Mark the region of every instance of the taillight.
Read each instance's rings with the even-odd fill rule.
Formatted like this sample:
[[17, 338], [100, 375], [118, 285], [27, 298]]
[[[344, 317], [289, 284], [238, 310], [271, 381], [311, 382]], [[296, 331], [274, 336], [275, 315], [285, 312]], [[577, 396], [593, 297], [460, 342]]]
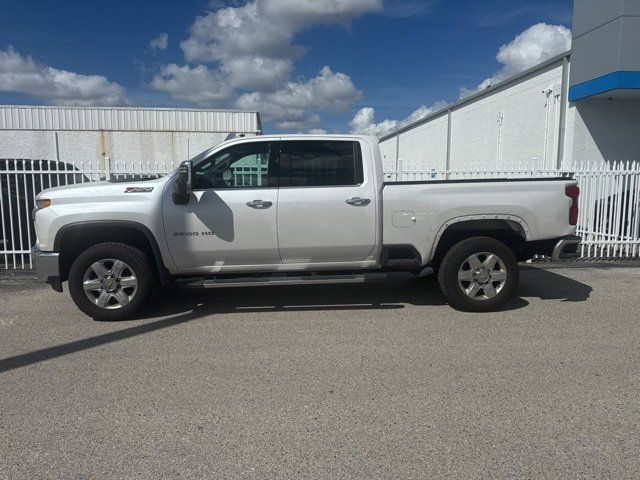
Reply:
[[572, 199], [572, 203], [569, 210], [569, 225], [577, 225], [579, 209], [578, 208], [578, 200], [580, 192], [579, 187], [575, 185], [571, 185], [566, 187], [565, 192], [566, 196]]

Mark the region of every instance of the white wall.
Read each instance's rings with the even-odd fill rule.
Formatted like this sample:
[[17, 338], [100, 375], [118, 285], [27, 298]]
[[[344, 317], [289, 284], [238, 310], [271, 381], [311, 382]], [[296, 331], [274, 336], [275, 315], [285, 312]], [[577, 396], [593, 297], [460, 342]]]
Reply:
[[419, 127], [401, 134], [400, 141], [399, 154], [404, 169], [409, 170], [419, 170], [446, 169], [448, 117], [446, 113]]
[[581, 162], [599, 163], [617, 161], [640, 161], [640, 99], [635, 98], [615, 98], [611, 100], [605, 98], [583, 99], [571, 105], [567, 113], [566, 141], [565, 146], [566, 153], [564, 167], [571, 168]]
[[[175, 165], [223, 141], [226, 137], [227, 133], [181, 132], [140, 132], [118, 131], [57, 131], [59, 157], [62, 162], [75, 163], [103, 160], [104, 156], [109, 156], [112, 162], [126, 162], [138, 165], [157, 162]], [[56, 159], [56, 131], [0, 130], [0, 158]]]
[[[555, 164], [556, 139], [558, 138], [558, 119], [560, 111], [560, 100], [562, 76], [562, 69], [560, 65], [524, 79], [518, 83], [499, 89], [490, 95], [481, 97], [462, 107], [452, 110], [451, 169], [460, 169], [466, 164], [472, 168], [508, 168], [521, 164], [544, 168], [553, 168]], [[551, 89], [549, 95], [542, 92]]]
[[396, 168], [396, 137], [394, 136], [388, 140], [380, 143], [380, 147], [383, 163], [383, 167], [384, 171], [394, 171]]
[[[558, 62], [517, 81], [451, 109], [451, 140], [450, 169], [476, 168], [480, 169], [509, 168], [524, 164], [532, 167], [553, 168], [556, 164], [558, 145], [558, 122], [560, 115], [560, 101], [562, 77], [562, 63]], [[399, 154], [404, 169], [411, 170], [442, 170], [446, 167], [448, 116], [444, 113], [399, 134]], [[395, 137], [382, 142], [382, 151], [389, 151], [387, 159], [390, 165], [395, 164]], [[542, 92], [551, 89], [549, 95]]]
[[[451, 108], [451, 140], [450, 169], [506, 169], [520, 167], [553, 169], [558, 165], [559, 152], [562, 75], [562, 62], [558, 61], [502, 87], [496, 88]], [[605, 95], [598, 98], [586, 99], [566, 105], [564, 144], [562, 168], [571, 169], [584, 162], [597, 163], [623, 160], [640, 161], [640, 99], [617, 91], [612, 101]], [[396, 142], [399, 141], [399, 153], [403, 168], [408, 171], [415, 169], [424, 171], [444, 169], [446, 160], [447, 116], [443, 114], [401, 132], [380, 143], [385, 159], [385, 171], [395, 170], [396, 161]], [[548, 89], [552, 89], [548, 97], [544, 92]]]

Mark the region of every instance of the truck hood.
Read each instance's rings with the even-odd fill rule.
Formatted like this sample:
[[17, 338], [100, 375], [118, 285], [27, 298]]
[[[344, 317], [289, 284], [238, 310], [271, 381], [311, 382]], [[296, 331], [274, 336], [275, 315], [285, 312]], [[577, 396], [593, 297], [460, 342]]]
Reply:
[[37, 195], [37, 198], [45, 198], [53, 200], [70, 198], [79, 199], [83, 196], [88, 202], [97, 197], [109, 197], [122, 196], [132, 194], [141, 194], [150, 193], [162, 188], [172, 175], [171, 174], [157, 179], [148, 179], [123, 182], [115, 181], [117, 182], [103, 181], [82, 183], [51, 188], [44, 190]]

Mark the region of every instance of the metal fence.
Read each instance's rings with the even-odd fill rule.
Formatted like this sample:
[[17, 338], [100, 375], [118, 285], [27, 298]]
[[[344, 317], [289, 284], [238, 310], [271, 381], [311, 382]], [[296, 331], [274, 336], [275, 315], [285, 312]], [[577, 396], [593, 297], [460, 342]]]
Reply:
[[48, 188], [112, 179], [132, 179], [155, 178], [173, 169], [173, 165], [155, 164], [144, 165], [110, 162], [109, 157], [97, 161], [83, 162], [75, 164], [66, 163], [61, 161], [24, 159], [0, 159], [0, 269], [19, 269], [32, 268], [30, 249], [35, 242], [35, 233], [32, 221], [31, 212], [35, 205], [35, 196], [41, 191]]
[[[620, 162], [615, 164], [580, 165], [574, 170], [540, 170], [523, 165], [503, 170], [485, 170], [474, 168], [463, 168], [455, 170], [420, 170], [403, 167], [398, 171], [384, 173], [388, 181], [397, 181], [496, 178], [530, 178], [552, 176], [572, 176], [577, 179], [581, 189], [579, 204], [578, 234], [583, 237], [581, 252], [582, 258], [640, 258], [640, 162]], [[20, 269], [31, 268], [30, 247], [36, 242], [31, 217], [35, 196], [42, 190], [53, 187], [110, 179], [131, 179], [154, 178], [173, 170], [174, 165], [161, 163], [144, 165], [111, 162], [106, 158], [100, 161], [81, 163], [73, 165], [59, 161], [19, 159], [0, 159], [0, 269]], [[265, 174], [265, 166], [242, 166], [233, 172], [235, 184], [244, 186], [259, 185]]]
[[[157, 178], [170, 172], [176, 167], [172, 162], [143, 164], [128, 162], [111, 162], [108, 156], [101, 160], [74, 164], [50, 160], [14, 159], [0, 159], [0, 269], [27, 269], [33, 267], [30, 250], [36, 239], [31, 216], [35, 203], [35, 195], [48, 188], [98, 181], [111, 180], [119, 181]], [[266, 177], [267, 165], [244, 166], [232, 167], [233, 184], [240, 186], [260, 186]]]

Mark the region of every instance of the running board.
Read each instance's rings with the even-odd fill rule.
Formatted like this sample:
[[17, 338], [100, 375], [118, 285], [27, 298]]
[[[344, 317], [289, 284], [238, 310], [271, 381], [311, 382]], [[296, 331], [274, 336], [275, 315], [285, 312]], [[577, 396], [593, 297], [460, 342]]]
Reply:
[[370, 281], [383, 279], [389, 277], [385, 272], [376, 273], [324, 275], [314, 274], [294, 276], [289, 275], [275, 274], [267, 276], [251, 277], [219, 278], [197, 278], [179, 279], [175, 281], [175, 285], [181, 288], [193, 289], [212, 288], [248, 287], [259, 286], [269, 286], [325, 284], [364, 283]]

